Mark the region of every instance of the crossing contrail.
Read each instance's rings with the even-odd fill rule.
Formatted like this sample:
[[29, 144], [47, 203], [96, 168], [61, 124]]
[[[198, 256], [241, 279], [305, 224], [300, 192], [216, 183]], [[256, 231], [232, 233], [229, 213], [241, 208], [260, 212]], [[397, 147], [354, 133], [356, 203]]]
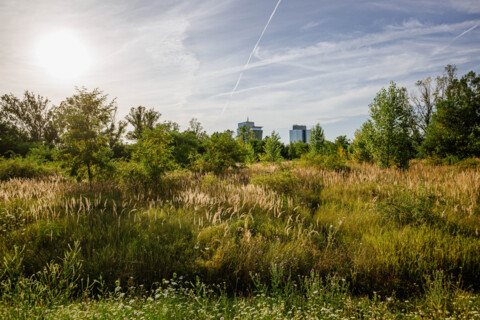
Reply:
[[[247, 61], [239, 75], [239, 76], [235, 85], [233, 89], [230, 94], [229, 98], [233, 97], [232, 96], [235, 92], [239, 85], [243, 76], [244, 71], [247, 69], [254, 54], [263, 36], [266, 31], [282, 0], [278, 0], [278, 1], [266, 24], [260, 36], [252, 50]], [[222, 111], [222, 115], [223, 115], [228, 104], [226, 105], [225, 105]]]

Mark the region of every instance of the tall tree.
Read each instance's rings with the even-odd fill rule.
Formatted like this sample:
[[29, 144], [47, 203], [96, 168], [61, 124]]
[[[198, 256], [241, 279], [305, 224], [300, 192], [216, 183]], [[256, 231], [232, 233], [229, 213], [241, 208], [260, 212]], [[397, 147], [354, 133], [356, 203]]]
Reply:
[[367, 142], [374, 158], [381, 166], [388, 167], [394, 164], [400, 168], [407, 168], [409, 161], [413, 155], [413, 141], [412, 122], [413, 120], [411, 107], [408, 102], [408, 97], [405, 88], [398, 88], [392, 81], [388, 89], [383, 88], [377, 95], [374, 100], [369, 106], [371, 120], [367, 121], [372, 123], [365, 127], [370, 129], [368, 133]]
[[135, 108], [133, 106], [125, 119], [134, 127], [134, 130], [127, 133], [127, 137], [132, 140], [136, 140], [141, 139], [143, 133], [147, 130], [153, 130], [159, 119], [161, 114], [152, 108], [148, 110], [143, 106], [139, 106]]
[[455, 156], [461, 158], [472, 156], [480, 156], [480, 76], [471, 71], [460, 79], [453, 78], [446, 90], [446, 99], [442, 101], [437, 105], [437, 109], [432, 122], [427, 131], [425, 140], [422, 146], [422, 151], [427, 155], [442, 157], [449, 156]]
[[203, 127], [200, 122], [196, 118], [192, 118], [189, 123], [189, 128], [186, 130], [192, 132], [196, 135], [198, 139], [203, 140], [206, 136], [206, 132], [205, 132]]
[[108, 96], [98, 89], [88, 92], [86, 88], [78, 89], [76, 93], [61, 103], [59, 109], [63, 123], [65, 124], [65, 132], [62, 137], [63, 143], [61, 154], [65, 164], [70, 170], [70, 175], [82, 178], [85, 169], [89, 180], [91, 182], [95, 174], [107, 168], [110, 160], [111, 151], [108, 145], [108, 138], [106, 134], [107, 127], [116, 109], [116, 104], [115, 99], [109, 102], [107, 101]]
[[344, 136], [338, 136], [335, 140], [335, 144], [340, 147], [341, 147], [346, 151], [350, 145], [351, 144], [349, 140], [346, 135], [342, 135]]
[[264, 153], [265, 151], [264, 159], [269, 162], [274, 162], [278, 161], [282, 159], [281, 153], [282, 149], [282, 143], [280, 142], [280, 138], [279, 134], [274, 131], [273, 131], [270, 136], [266, 137], [265, 140]]
[[132, 155], [142, 163], [146, 170], [150, 179], [155, 183], [159, 181], [158, 180], [166, 171], [175, 167], [175, 163], [173, 153], [174, 148], [172, 144], [173, 138], [171, 129], [168, 124], [161, 124], [156, 126], [156, 128], [152, 130], [148, 130], [145, 132], [137, 145], [137, 151]]
[[437, 104], [444, 100], [447, 94], [447, 89], [452, 82], [456, 77], [456, 67], [451, 65], [446, 65], [444, 74], [442, 76], [438, 76], [435, 80], [435, 85], [434, 85], [431, 77], [428, 77], [424, 80], [420, 80], [416, 82], [417, 92], [411, 95], [411, 99], [414, 105], [414, 109], [413, 109], [417, 124], [423, 134], [425, 134], [430, 123]]
[[116, 108], [115, 108], [108, 123], [104, 132], [108, 142], [108, 145], [113, 152], [113, 156], [116, 158], [122, 157], [124, 152], [125, 148], [122, 139], [125, 133], [127, 125], [127, 122], [123, 121], [116, 121], [116, 116], [117, 112]]
[[349, 149], [352, 155], [353, 159], [362, 162], [367, 162], [372, 161], [373, 156], [372, 155], [372, 150], [368, 149], [373, 145], [368, 141], [373, 134], [373, 125], [372, 121], [368, 121], [363, 123], [360, 129], [355, 132], [355, 137], [352, 144]]
[[233, 132], [228, 130], [224, 132], [215, 132], [208, 138], [204, 140], [205, 153], [196, 159], [196, 166], [199, 170], [206, 171], [213, 171], [217, 173], [221, 172], [230, 167], [236, 167], [236, 163], [242, 163], [245, 161], [246, 151], [244, 147], [235, 139], [233, 137]]
[[0, 115], [5, 124], [19, 132], [33, 142], [51, 142], [57, 138], [57, 132], [54, 123], [54, 114], [49, 106], [50, 101], [46, 98], [39, 95], [36, 95], [26, 90], [22, 100], [11, 94], [3, 95], [0, 100]]
[[324, 149], [325, 145], [325, 137], [324, 132], [322, 127], [317, 123], [311, 130], [310, 138], [310, 142], [311, 150], [316, 153], [319, 153]]
[[240, 139], [243, 143], [247, 143], [250, 140], [255, 139], [255, 135], [254, 133], [249, 126], [243, 126], [239, 128], [238, 127], [237, 139]]

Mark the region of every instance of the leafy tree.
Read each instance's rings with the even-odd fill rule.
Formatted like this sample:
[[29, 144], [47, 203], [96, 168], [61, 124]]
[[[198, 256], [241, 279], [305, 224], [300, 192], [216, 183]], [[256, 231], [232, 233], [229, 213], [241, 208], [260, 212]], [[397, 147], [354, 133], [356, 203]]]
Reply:
[[291, 142], [288, 146], [288, 151], [287, 151], [289, 160], [290, 159], [294, 159], [299, 158], [310, 151], [310, 145], [301, 141], [297, 141], [299, 142]]
[[246, 154], [245, 158], [245, 162], [249, 164], [252, 164], [257, 162], [258, 161], [258, 157], [252, 144], [248, 143], [244, 145]]
[[319, 153], [324, 149], [325, 145], [325, 139], [324, 132], [320, 124], [316, 124], [311, 130], [310, 140], [310, 144], [312, 152]]
[[137, 149], [133, 156], [134, 159], [138, 159], [143, 165], [148, 173], [148, 177], [154, 182], [157, 182], [165, 172], [176, 167], [174, 155], [173, 136], [170, 124], [158, 124], [155, 129], [143, 132], [142, 136], [137, 145]]
[[36, 96], [29, 91], [25, 91], [23, 99], [18, 98], [12, 94], [2, 96], [0, 100], [0, 115], [3, 120], [2, 122], [8, 127], [12, 129], [32, 142], [53, 142], [57, 137], [57, 131], [54, 124], [54, 114], [52, 110], [49, 106], [49, 100], [39, 95]]
[[28, 142], [28, 137], [26, 136], [15, 127], [5, 122], [2, 122], [2, 119], [0, 117], [0, 156], [9, 156], [17, 154], [25, 156], [33, 145]]
[[446, 99], [438, 103], [436, 113], [434, 114], [432, 123], [429, 127], [426, 134], [426, 138], [422, 146], [423, 153], [439, 157], [454, 156], [461, 158], [472, 156], [480, 156], [480, 76], [471, 71], [460, 79], [454, 78], [447, 88]]
[[159, 119], [161, 114], [152, 108], [148, 110], [142, 106], [135, 107], [137, 108], [132, 107], [129, 113], [126, 117], [127, 122], [131, 124], [134, 128], [134, 130], [127, 133], [127, 138], [134, 140], [140, 140], [143, 134], [147, 130], [153, 130]]
[[359, 161], [364, 162], [368, 162], [373, 160], [372, 151], [369, 149], [370, 145], [368, 142], [369, 138], [372, 136], [373, 128], [373, 124], [371, 121], [367, 121], [362, 125], [360, 129], [355, 132], [355, 137], [353, 143], [349, 147], [349, 151], [352, 155], [353, 159]]
[[259, 158], [264, 154], [265, 140], [252, 139], [248, 141], [248, 144], [251, 145], [257, 158]]
[[298, 158], [296, 147], [294, 142], [291, 142], [287, 147], [287, 153], [288, 157], [287, 158], [291, 160], [297, 158]]
[[59, 109], [62, 122], [65, 126], [65, 132], [62, 136], [62, 141], [61, 156], [65, 164], [70, 170], [70, 174], [80, 179], [85, 169], [90, 183], [93, 179], [94, 175], [106, 169], [110, 168], [109, 164], [111, 151], [108, 145], [109, 140], [106, 134], [107, 127], [116, 109], [116, 104], [115, 99], [109, 102], [107, 100], [108, 96], [98, 89], [89, 92], [84, 88], [80, 89], [76, 88], [76, 93], [61, 103]]
[[411, 99], [412, 97], [414, 115], [416, 118], [416, 123], [424, 135], [431, 122], [433, 114], [438, 103], [439, 103], [445, 99], [447, 94], [447, 89], [455, 78], [456, 66], [449, 65], [445, 68], [445, 72], [442, 76], [438, 76], [435, 80], [435, 87], [433, 87], [433, 82], [430, 76], [423, 80], [416, 81], [417, 94], [412, 94]]
[[384, 167], [388, 167], [394, 164], [400, 168], [407, 168], [409, 161], [413, 155], [412, 126], [412, 113], [405, 88], [398, 88], [394, 82], [391, 82], [389, 88], [381, 90], [370, 105], [370, 112], [371, 120], [367, 121], [371, 123], [364, 126], [369, 129], [365, 133], [367, 134], [366, 141], [369, 150], [370, 150], [375, 161]]
[[107, 125], [105, 131], [105, 135], [108, 141], [108, 145], [113, 152], [113, 158], [119, 158], [126, 155], [125, 149], [125, 145], [123, 143], [122, 138], [126, 130], [127, 123], [125, 121], [121, 121], [117, 122], [116, 119], [116, 109], [112, 114], [108, 124]]
[[265, 154], [264, 156], [264, 160], [270, 162], [275, 162], [283, 159], [281, 154], [282, 148], [282, 143], [280, 142], [280, 138], [279, 134], [274, 131], [273, 131], [271, 135], [270, 136], [265, 138], [265, 143], [264, 150]]
[[249, 141], [256, 138], [254, 133], [249, 126], [243, 126], [239, 128], [238, 127], [237, 139], [240, 139], [243, 143], [247, 143]]
[[190, 167], [195, 160], [200, 148], [201, 142], [196, 134], [192, 131], [183, 131], [185, 132], [171, 131], [172, 139], [171, 144], [173, 147], [172, 153], [174, 157], [176, 163], [180, 166], [184, 168]]
[[205, 132], [203, 127], [200, 122], [196, 118], [192, 118], [189, 123], [189, 128], [186, 130], [193, 132], [199, 140], [203, 140], [206, 136], [206, 132]]
[[204, 143], [205, 153], [198, 157], [196, 163], [196, 168], [203, 171], [213, 171], [218, 173], [230, 167], [236, 167], [236, 163], [243, 163], [245, 160], [246, 152], [245, 148], [240, 145], [238, 141], [233, 138], [233, 132], [229, 130], [222, 132], [215, 132], [210, 138], [205, 139]]
[[335, 144], [340, 147], [344, 149], [344, 150], [348, 150], [349, 145], [350, 147], [350, 142], [346, 135], [342, 135], [344, 136], [338, 136], [335, 140]]

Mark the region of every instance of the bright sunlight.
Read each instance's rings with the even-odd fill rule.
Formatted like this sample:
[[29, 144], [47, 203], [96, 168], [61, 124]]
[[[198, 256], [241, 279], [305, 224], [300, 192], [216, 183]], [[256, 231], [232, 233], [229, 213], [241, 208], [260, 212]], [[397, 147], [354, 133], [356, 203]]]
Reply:
[[59, 80], [65, 80], [77, 78], [86, 72], [90, 64], [90, 57], [87, 48], [75, 33], [69, 30], [59, 30], [42, 37], [38, 42], [36, 53], [39, 65], [45, 69], [51, 76]]

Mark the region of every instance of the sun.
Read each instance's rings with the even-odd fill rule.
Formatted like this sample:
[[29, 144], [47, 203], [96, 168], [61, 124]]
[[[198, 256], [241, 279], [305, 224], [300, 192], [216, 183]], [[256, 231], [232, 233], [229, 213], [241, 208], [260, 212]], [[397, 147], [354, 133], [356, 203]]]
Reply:
[[77, 35], [73, 31], [64, 29], [55, 31], [40, 38], [37, 44], [37, 48], [36, 52], [38, 64], [45, 69], [48, 74], [57, 79], [62, 80], [74, 79], [84, 74], [88, 69], [90, 65], [90, 57], [86, 46]]

